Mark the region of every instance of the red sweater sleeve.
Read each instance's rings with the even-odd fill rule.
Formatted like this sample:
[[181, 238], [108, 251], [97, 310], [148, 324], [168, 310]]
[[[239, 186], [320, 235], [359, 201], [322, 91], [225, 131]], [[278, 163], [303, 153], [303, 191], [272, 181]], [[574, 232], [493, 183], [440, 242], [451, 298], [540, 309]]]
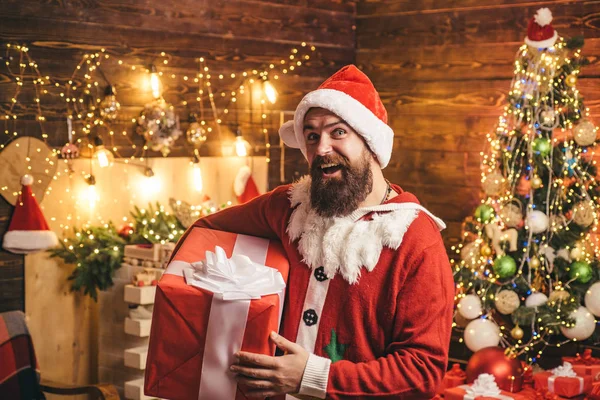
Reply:
[[437, 241], [416, 254], [410, 256], [408, 275], [397, 296], [397, 305], [394, 323], [394, 338], [387, 348], [386, 355], [375, 360], [362, 363], [356, 363], [341, 361], [331, 364], [326, 398], [338, 399], [355, 398], [378, 398], [388, 396], [400, 399], [428, 399], [434, 396], [446, 370], [452, 320], [454, 288], [453, 277], [441, 236]]

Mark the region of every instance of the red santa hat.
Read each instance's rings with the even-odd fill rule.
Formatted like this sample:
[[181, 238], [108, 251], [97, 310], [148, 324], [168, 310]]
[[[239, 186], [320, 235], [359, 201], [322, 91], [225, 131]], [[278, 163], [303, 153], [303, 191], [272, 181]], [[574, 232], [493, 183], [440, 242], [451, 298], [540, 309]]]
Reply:
[[4, 236], [3, 241], [3, 248], [8, 251], [18, 254], [25, 254], [47, 249], [58, 245], [58, 240], [56, 235], [50, 229], [35, 198], [32, 193], [31, 186], [33, 179], [30, 175], [24, 175], [21, 180], [22, 186], [21, 192], [17, 200], [8, 230]]
[[234, 193], [236, 194], [239, 204], [245, 203], [260, 195], [260, 194], [252, 176], [250, 168], [247, 166], [243, 166], [238, 172], [234, 181]]
[[550, 24], [552, 21], [552, 12], [547, 8], [540, 8], [529, 22], [528, 26], [527, 35], [525, 42], [530, 46], [537, 48], [548, 48], [553, 46], [558, 38], [558, 34]]
[[387, 113], [378, 93], [369, 78], [354, 65], [348, 65], [341, 69], [320, 85], [318, 89], [307, 94], [301, 101], [295, 110], [294, 119], [283, 124], [279, 131], [280, 136], [286, 145], [293, 148], [299, 148], [307, 158], [306, 145], [303, 131], [304, 117], [310, 108], [323, 108], [332, 112], [341, 118], [363, 137], [370, 149], [377, 157], [381, 168], [385, 168], [389, 162], [392, 152], [394, 132], [387, 124]]

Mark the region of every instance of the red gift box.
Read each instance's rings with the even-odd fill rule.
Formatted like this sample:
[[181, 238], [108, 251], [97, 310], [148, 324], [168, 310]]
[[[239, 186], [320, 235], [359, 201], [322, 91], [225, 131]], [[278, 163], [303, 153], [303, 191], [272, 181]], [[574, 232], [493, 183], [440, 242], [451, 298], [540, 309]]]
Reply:
[[572, 364], [572, 368], [578, 376], [591, 376], [593, 381], [593, 382], [600, 381], [600, 359], [592, 357], [592, 353], [591, 349], [585, 349], [583, 355], [577, 354], [576, 357], [562, 357], [563, 362], [568, 362]]
[[[269, 355], [275, 354], [275, 344], [268, 339], [271, 331], [278, 331], [282, 309], [284, 292], [245, 299], [228, 300], [216, 290], [211, 291], [190, 285], [184, 278], [184, 274], [190, 279], [191, 264], [209, 259], [216, 246], [222, 247], [227, 258], [233, 255], [246, 255], [255, 263], [277, 269], [281, 274], [283, 281], [287, 282], [289, 266], [282, 244], [265, 239], [201, 228], [192, 228], [175, 254], [158, 284], [154, 306], [145, 378], [145, 395], [174, 399], [246, 399], [229, 370], [229, 366], [234, 363], [233, 354], [239, 350]], [[263, 267], [262, 271], [274, 272]]]
[[442, 395], [446, 389], [447, 389], [462, 385], [466, 383], [466, 373], [461, 369], [459, 364], [453, 364], [451, 370], [447, 371], [438, 389], [437, 394]]
[[534, 375], [534, 383], [536, 390], [544, 390], [562, 397], [570, 398], [589, 393], [592, 387], [592, 377], [590, 376], [565, 377], [559, 376], [554, 376], [552, 372], [541, 372]]
[[452, 388], [444, 390], [444, 399], [447, 400], [509, 400], [513, 399], [518, 400], [527, 400], [531, 398], [525, 395], [520, 392], [514, 393], [503, 391], [501, 391], [499, 395], [475, 396], [467, 394], [467, 390], [471, 385], [462, 385], [457, 387]]

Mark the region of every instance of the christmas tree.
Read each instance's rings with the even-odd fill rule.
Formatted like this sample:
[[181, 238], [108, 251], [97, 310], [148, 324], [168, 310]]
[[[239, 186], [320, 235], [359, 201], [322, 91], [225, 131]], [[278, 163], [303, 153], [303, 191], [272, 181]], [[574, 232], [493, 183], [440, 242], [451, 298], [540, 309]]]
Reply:
[[586, 340], [595, 333], [595, 316], [600, 316], [600, 291], [598, 251], [595, 241], [598, 186], [594, 156], [597, 129], [590, 120], [577, 86], [579, 70], [587, 61], [581, 55], [582, 39], [563, 39], [552, 27], [550, 10], [542, 8], [529, 23], [525, 44], [518, 49], [514, 65], [514, 75], [504, 110], [493, 132], [487, 134], [487, 150], [482, 152], [481, 175], [483, 198], [473, 215], [463, 222], [462, 244], [452, 249], [458, 254], [453, 263], [456, 286], [457, 312], [455, 318], [456, 329], [464, 329], [464, 342], [472, 352], [491, 345], [507, 347], [527, 361], [536, 362], [547, 346], [560, 346], [572, 340]]

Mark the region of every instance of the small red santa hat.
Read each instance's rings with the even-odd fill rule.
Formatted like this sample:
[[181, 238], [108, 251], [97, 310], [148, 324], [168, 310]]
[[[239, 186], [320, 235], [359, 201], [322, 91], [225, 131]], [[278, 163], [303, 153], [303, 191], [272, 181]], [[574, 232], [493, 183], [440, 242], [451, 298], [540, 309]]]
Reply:
[[21, 180], [22, 188], [15, 207], [8, 230], [4, 236], [3, 241], [3, 248], [8, 251], [18, 254], [25, 254], [47, 249], [58, 245], [58, 240], [56, 234], [51, 231], [35, 198], [32, 193], [31, 186], [33, 179], [31, 175], [24, 175]]
[[310, 108], [323, 108], [332, 112], [341, 118], [363, 137], [370, 149], [377, 157], [381, 168], [385, 168], [389, 162], [392, 150], [394, 133], [392, 129], [387, 123], [387, 113], [378, 93], [369, 78], [354, 65], [346, 65], [320, 85], [318, 89], [307, 94], [301, 101], [295, 110], [294, 119], [283, 124], [279, 131], [280, 136], [286, 145], [293, 148], [299, 148], [307, 158], [306, 145], [303, 131], [304, 117]]
[[552, 12], [547, 8], [540, 8], [529, 22], [528, 26], [527, 35], [525, 42], [530, 46], [537, 48], [548, 48], [553, 46], [558, 38], [558, 34], [550, 24], [552, 21]]
[[234, 193], [236, 194], [239, 204], [245, 203], [260, 195], [260, 194], [252, 176], [250, 168], [247, 166], [242, 166], [238, 172], [234, 181]]

